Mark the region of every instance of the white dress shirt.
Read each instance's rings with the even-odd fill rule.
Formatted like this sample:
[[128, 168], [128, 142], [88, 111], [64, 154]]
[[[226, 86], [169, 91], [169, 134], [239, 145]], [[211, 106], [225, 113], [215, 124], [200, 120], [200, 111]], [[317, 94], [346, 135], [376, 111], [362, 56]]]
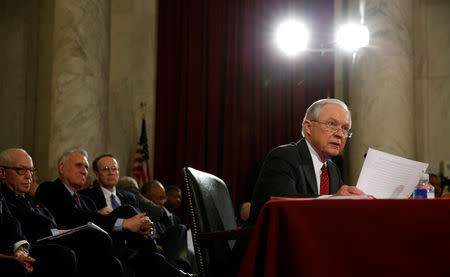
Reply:
[[313, 164], [316, 180], [318, 194], [320, 194], [320, 187], [321, 173], [321, 169], [324, 163], [321, 161], [318, 154], [309, 143], [307, 140], [305, 140], [307, 144], [308, 148], [312, 158]]
[[114, 188], [113, 192], [112, 192], [105, 188], [101, 186], [100, 187], [104, 195], [106, 201], [107, 207], [112, 208], [111, 199], [111, 194], [114, 194], [114, 196], [119, 205], [123, 205], [122, 204], [119, 198], [116, 193], [116, 189]]

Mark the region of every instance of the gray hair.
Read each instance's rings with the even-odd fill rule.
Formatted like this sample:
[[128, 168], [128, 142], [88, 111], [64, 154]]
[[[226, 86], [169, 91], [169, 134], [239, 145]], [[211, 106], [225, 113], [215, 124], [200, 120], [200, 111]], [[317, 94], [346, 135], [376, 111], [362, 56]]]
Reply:
[[139, 190], [139, 186], [135, 179], [129, 176], [125, 176], [121, 178], [120, 178], [117, 184], [117, 188], [121, 188], [130, 186], [135, 187]]
[[320, 114], [322, 107], [327, 104], [334, 104], [339, 106], [346, 110], [348, 113], [350, 128], [351, 128], [352, 123], [350, 110], [349, 110], [347, 105], [342, 101], [338, 99], [335, 99], [329, 98], [327, 99], [322, 99], [318, 100], [311, 105], [307, 110], [305, 114], [305, 116], [302, 123], [302, 135], [305, 136], [303, 124], [306, 120], [317, 120]]
[[58, 160], [57, 166], [59, 167], [59, 165], [67, 160], [69, 156], [73, 153], [79, 153], [83, 155], [87, 160], [88, 158], [88, 154], [86, 150], [80, 149], [75, 149], [67, 151], [66, 151]]
[[0, 165], [6, 166], [11, 164], [14, 162], [11, 156], [11, 152], [15, 151], [19, 151], [29, 155], [24, 149], [18, 148], [10, 148], [5, 150], [0, 153]]

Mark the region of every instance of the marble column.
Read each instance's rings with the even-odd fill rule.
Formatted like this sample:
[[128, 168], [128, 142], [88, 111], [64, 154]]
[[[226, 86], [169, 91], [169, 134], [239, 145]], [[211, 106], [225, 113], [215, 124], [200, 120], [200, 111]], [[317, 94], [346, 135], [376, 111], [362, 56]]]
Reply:
[[[412, 8], [412, 0], [366, 0], [363, 9], [365, 17], [365, 23], [368, 27], [371, 35], [369, 47], [359, 51], [350, 66], [350, 72], [349, 105], [352, 112], [353, 120], [352, 130], [354, 135], [349, 142], [350, 162], [350, 184], [355, 186], [363, 163], [363, 156], [367, 151], [369, 147], [379, 150], [411, 159], [415, 159], [415, 116], [413, 82]], [[360, 1], [355, 1], [358, 10]]]
[[106, 149], [106, 138], [108, 122], [107, 110], [108, 102], [109, 48], [110, 2], [103, 0], [67, 0], [54, 2], [53, 61], [51, 78], [50, 123], [49, 150], [48, 154], [49, 170], [53, 174], [57, 174], [56, 163], [60, 155], [69, 149], [80, 148], [87, 150], [90, 155], [90, 161], [97, 155], [103, 153]]

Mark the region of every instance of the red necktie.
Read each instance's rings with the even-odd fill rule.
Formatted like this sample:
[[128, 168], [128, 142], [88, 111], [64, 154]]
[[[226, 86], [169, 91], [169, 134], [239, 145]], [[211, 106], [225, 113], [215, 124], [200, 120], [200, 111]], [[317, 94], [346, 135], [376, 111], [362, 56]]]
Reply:
[[328, 195], [329, 193], [329, 178], [326, 165], [324, 163], [321, 169], [322, 173], [321, 172], [320, 185], [320, 195]]
[[79, 205], [81, 205], [79, 196], [78, 195], [75, 191], [73, 194], [73, 196], [74, 198], [78, 204]]

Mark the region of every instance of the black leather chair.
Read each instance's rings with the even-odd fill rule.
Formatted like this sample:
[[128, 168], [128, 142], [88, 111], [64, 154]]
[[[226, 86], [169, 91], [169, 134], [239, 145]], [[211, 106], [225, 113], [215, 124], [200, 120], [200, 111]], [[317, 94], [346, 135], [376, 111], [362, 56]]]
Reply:
[[188, 167], [182, 169], [184, 185], [183, 193], [189, 216], [197, 265], [200, 276], [230, 276], [232, 268], [231, 265], [231, 251], [236, 239], [251, 236], [252, 228], [237, 229], [235, 214], [227, 187], [221, 179], [211, 174]]

